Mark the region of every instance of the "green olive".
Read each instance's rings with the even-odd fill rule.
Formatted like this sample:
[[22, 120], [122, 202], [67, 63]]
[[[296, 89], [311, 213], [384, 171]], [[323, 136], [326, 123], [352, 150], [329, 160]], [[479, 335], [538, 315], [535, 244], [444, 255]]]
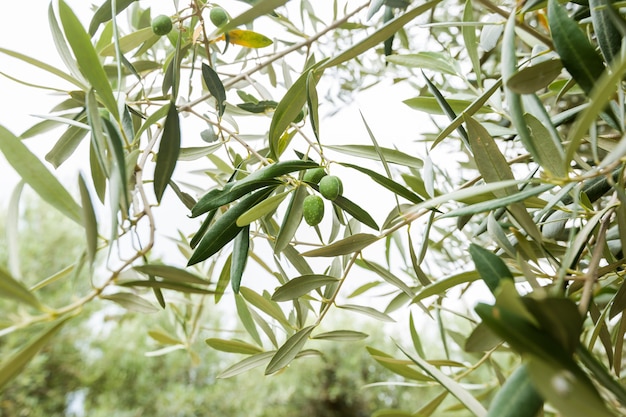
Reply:
[[334, 200], [343, 193], [343, 187], [341, 179], [339, 177], [332, 175], [327, 175], [322, 178], [319, 183], [319, 191], [323, 197], [329, 200]]
[[170, 17], [165, 15], [159, 15], [153, 19], [151, 25], [153, 31], [156, 35], [161, 36], [167, 35], [171, 31], [173, 27], [172, 21]]
[[324, 214], [324, 203], [321, 197], [314, 195], [308, 195], [303, 202], [303, 216], [307, 224], [311, 226], [314, 226], [320, 223], [323, 218]]
[[215, 7], [210, 10], [210, 14], [209, 16], [212, 23], [217, 27], [219, 27], [228, 22], [229, 18], [228, 14], [227, 13], [223, 8], [219, 7]]
[[320, 167], [316, 168], [308, 169], [305, 173], [303, 177], [303, 180], [310, 183], [318, 184], [323, 177], [327, 175], [327, 174], [324, 168]]

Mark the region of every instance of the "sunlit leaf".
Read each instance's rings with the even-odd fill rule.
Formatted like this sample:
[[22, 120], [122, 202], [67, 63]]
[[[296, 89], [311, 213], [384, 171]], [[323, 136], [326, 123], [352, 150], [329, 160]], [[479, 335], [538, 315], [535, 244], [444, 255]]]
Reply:
[[384, 352], [367, 345], [366, 349], [373, 359], [382, 366], [398, 375], [411, 380], [422, 381], [432, 381], [432, 378], [420, 372], [410, 365], [406, 363], [406, 361], [397, 360], [390, 355]]
[[263, 48], [269, 46], [274, 42], [271, 39], [259, 33], [249, 30], [233, 29], [228, 32], [226, 38], [228, 42], [241, 46], [251, 48]]
[[248, 354], [255, 354], [263, 352], [262, 349], [257, 346], [238, 340], [229, 340], [217, 338], [209, 338], [204, 340], [208, 345], [214, 349], [225, 352], [233, 353]]
[[224, 25], [219, 28], [217, 33], [223, 33], [228, 32], [232, 29], [239, 26], [244, 25], [254, 20], [258, 17], [269, 13], [285, 4], [289, 0], [259, 0], [254, 2], [253, 8], [252, 7], [241, 14], [231, 19]]
[[288, 301], [309, 293], [311, 291], [326, 285], [340, 281], [337, 278], [326, 275], [304, 275], [299, 277], [291, 279], [288, 282], [277, 289], [272, 296], [272, 300], [277, 301]]
[[391, 55], [386, 57], [387, 62], [390, 62], [399, 65], [413, 68], [426, 69], [450, 75], [458, 75], [458, 69], [456, 64], [455, 66], [455, 62], [450, 56], [440, 52], [423, 51], [413, 54], [401, 54]]
[[20, 282], [15, 279], [10, 273], [2, 268], [0, 268], [0, 297], [14, 300], [19, 302], [24, 303], [41, 310], [43, 306], [34, 294]]
[[275, 319], [287, 328], [291, 327], [291, 325], [286, 318], [285, 315], [277, 303], [262, 296], [249, 288], [241, 286], [240, 291], [241, 295], [251, 304], [271, 317]]
[[237, 218], [236, 223], [239, 227], [245, 226], [275, 211], [282, 202], [293, 190], [289, 190], [269, 197], [242, 214], [242, 215]]
[[416, 295], [412, 301], [417, 302], [433, 295], [439, 295], [443, 294], [448, 290], [458, 285], [471, 282], [480, 279], [480, 275], [475, 271], [471, 271], [467, 272], [464, 272], [436, 281], [420, 290]]
[[303, 200], [308, 194], [305, 186], [298, 186], [292, 194], [292, 197], [283, 218], [274, 246], [275, 253], [282, 252], [289, 244], [294, 236], [302, 220], [303, 214]]

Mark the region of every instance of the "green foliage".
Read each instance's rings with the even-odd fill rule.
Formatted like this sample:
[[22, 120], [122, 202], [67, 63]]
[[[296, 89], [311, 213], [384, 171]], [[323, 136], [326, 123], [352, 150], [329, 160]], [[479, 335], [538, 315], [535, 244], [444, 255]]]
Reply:
[[[626, 391], [621, 384], [625, 300], [622, 270], [626, 240], [624, 108], [622, 40], [626, 26], [618, 4], [541, 1], [496, 5], [490, 1], [378, 1], [342, 7], [301, 1], [263, 0], [224, 8], [198, 0], [168, 13], [177, 24], [151, 30], [151, 10], [133, 1], [106, 1], [96, 9], [87, 30], [67, 2], [60, 0], [48, 8], [51, 33], [66, 69], [56, 68], [20, 52], [0, 48], [0, 53], [41, 69], [72, 84], [49, 117], [18, 136], [2, 126], [0, 150], [22, 180], [11, 197], [8, 225], [26, 216], [18, 210], [24, 183], [68, 220], [83, 228], [79, 253], [49, 271], [35, 259], [16, 256], [24, 229], [8, 227], [7, 267], [1, 273], [3, 324], [0, 335], [10, 341], [9, 358], [0, 362], [5, 385], [31, 361], [36, 364], [60, 335], [77, 328], [91, 307], [112, 302], [131, 311], [170, 317], [167, 330], [148, 333], [162, 345], [159, 368], [174, 368], [173, 358], [185, 351], [193, 364], [215, 350], [240, 355], [227, 367], [202, 374], [241, 379], [244, 372], [285, 375], [345, 343], [359, 342], [364, 336], [355, 322], [334, 327], [333, 312], [363, 316], [383, 322], [399, 348], [392, 353], [368, 345], [370, 359], [411, 383], [414, 403], [381, 407], [374, 416], [434, 415], [441, 412], [463, 415], [622, 415], [626, 409]], [[331, 115], [365, 89], [389, 79], [416, 97], [401, 98], [415, 113], [421, 142], [384, 143], [361, 113], [366, 142], [334, 141], [325, 127]], [[331, 392], [340, 377], [317, 364], [325, 393], [320, 401], [299, 403], [308, 415], [347, 415], [368, 409], [359, 400]], [[41, 133], [57, 140], [46, 158], [56, 169], [70, 160], [83, 161], [83, 174], [75, 173], [78, 191], [63, 184], [24, 142]], [[237, 316], [245, 332], [235, 337], [224, 336], [225, 324], [203, 325], [210, 299]], [[141, 385], [126, 375], [103, 369], [98, 382], [105, 392], [114, 380]], [[141, 412], [156, 415], [156, 405], [167, 409], [156, 390]], [[510, 407], [503, 398], [512, 390], [527, 407]], [[137, 412], [129, 393], [122, 393], [123, 412]], [[322, 222], [324, 203], [333, 208], [328, 222]], [[161, 228], [173, 222], [176, 232], [163, 236]], [[64, 287], [70, 293], [56, 299], [53, 288]], [[34, 268], [35, 279], [24, 273], [26, 264]], [[78, 145], [88, 136], [88, 154]], [[189, 403], [203, 395], [189, 391]], [[188, 386], [196, 381], [177, 374]], [[380, 106], [394, 98], [384, 94]]]

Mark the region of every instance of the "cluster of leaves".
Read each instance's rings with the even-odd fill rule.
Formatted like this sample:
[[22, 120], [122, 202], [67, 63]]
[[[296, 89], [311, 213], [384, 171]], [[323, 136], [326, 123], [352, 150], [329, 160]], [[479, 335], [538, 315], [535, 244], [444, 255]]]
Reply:
[[[29, 289], [13, 273], [0, 274], [5, 293], [26, 308], [0, 334], [54, 319], [54, 323], [0, 365], [0, 386], [16, 374], [83, 305], [99, 297], [139, 311], [154, 311], [147, 289], [162, 308], [184, 303], [178, 335], [159, 335], [164, 351], [188, 349], [201, 334], [201, 311], [209, 296], [217, 303], [230, 293], [247, 339], [206, 338], [207, 344], [217, 350], [248, 355], [219, 374], [224, 379], [261, 366], [267, 375], [280, 372], [297, 358], [322, 355], [309, 345], [315, 340], [358, 341], [368, 336], [357, 329], [320, 330], [333, 309], [366, 315], [388, 323], [413, 306], [438, 328], [446, 357], [428, 359], [412, 314], [410, 318], [411, 353], [399, 343], [402, 359], [370, 347], [371, 358], [420, 387], [438, 384], [442, 393], [415, 411], [381, 410], [377, 415], [432, 415], [450, 393], [468, 413], [478, 416], [535, 415], [553, 410], [567, 416], [614, 415], [626, 407], [626, 392], [619, 380], [626, 323], [622, 271], [626, 226], [623, 159], [625, 153], [623, 81], [626, 65], [622, 42], [626, 26], [618, 4], [596, 1], [560, 4], [557, 0], [532, 1], [503, 8], [487, 0], [468, 0], [463, 6], [447, 0], [363, 2], [339, 17], [336, 3], [327, 24], [308, 0], [300, 0], [294, 10], [285, 0], [261, 0], [218, 27], [211, 27], [203, 16], [217, 4], [195, 0], [172, 15], [175, 29], [161, 39], [150, 30], [150, 11], [131, 1], [106, 1], [96, 12], [87, 31], [64, 0], [48, 11], [54, 40], [69, 73], [14, 51], [0, 51], [57, 75], [74, 87], [48, 118], [19, 136], [0, 128], [0, 149], [21, 177], [42, 198], [85, 229], [85, 254], [72, 268], [93, 280], [92, 289], [64, 307], [49, 307], [36, 290], [65, 277], [65, 270]], [[420, 94], [404, 103], [432, 119], [436, 132], [423, 135], [429, 150], [421, 159], [394, 146], [381, 146], [364, 117], [363, 124], [371, 144], [327, 144], [318, 89], [332, 75], [351, 73], [381, 79], [384, 72], [396, 73], [395, 81], [415, 87]], [[302, 223], [303, 198], [319, 192], [317, 185], [303, 180], [303, 170], [316, 168], [362, 175], [363, 181], [332, 202], [332, 219], [311, 228]], [[22, 141], [60, 126], [65, 130], [45, 159], [55, 167], [75, 156], [79, 143], [89, 136], [89, 176], [78, 175], [79, 203]], [[191, 233], [181, 230], [176, 243], [187, 264], [158, 260], [157, 226], [171, 219], [157, 216], [172, 196], [182, 203], [180, 218], [204, 216]], [[391, 199], [387, 217], [378, 219], [356, 202], [356, 188], [366, 190], [367, 202], [372, 200], [371, 187]], [[468, 313], [454, 304], [457, 295], [482, 284], [491, 290], [495, 304], [480, 303]], [[185, 161], [201, 162], [202, 186], [181, 180]], [[471, 329], [461, 333], [445, 323], [448, 310], [464, 317]], [[204, 125], [193, 139], [182, 138], [186, 114]], [[259, 122], [247, 136], [239, 121], [255, 113]], [[117, 14], [129, 7], [131, 28], [118, 27]], [[512, 364], [495, 360], [497, 352], [519, 359], [510, 379]], [[376, 278], [349, 291], [353, 275]], [[469, 365], [458, 360], [463, 350], [477, 359]], [[324, 54], [326, 39], [335, 39], [337, 50]], [[107, 236], [97, 213], [108, 211]], [[371, 295], [386, 307], [357, 301]], [[372, 59], [382, 63], [377, 73], [367, 66]], [[275, 25], [271, 32], [255, 28], [264, 23]], [[264, 270], [268, 281], [251, 279]], [[475, 381], [475, 394], [463, 385]], [[428, 38], [413, 36], [427, 28]], [[447, 163], [436, 164], [439, 151]], [[237, 47], [220, 48], [222, 40]]]

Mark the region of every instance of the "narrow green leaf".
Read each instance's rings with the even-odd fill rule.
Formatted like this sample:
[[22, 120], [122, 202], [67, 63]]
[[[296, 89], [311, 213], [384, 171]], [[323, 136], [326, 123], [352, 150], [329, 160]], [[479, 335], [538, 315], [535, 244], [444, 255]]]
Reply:
[[359, 341], [367, 338], [369, 335], [365, 333], [351, 330], [336, 330], [327, 332], [319, 333], [310, 338], [320, 340], [341, 341]]
[[102, 296], [100, 298], [112, 301], [118, 304], [126, 309], [130, 311], [147, 314], [159, 312], [161, 310], [143, 298], [131, 293], [125, 292], [120, 292], [118, 293], [110, 294]]
[[21, 140], [4, 127], [0, 126], [0, 150], [4, 155], [7, 161], [20, 176], [39, 196], [66, 216], [81, 225], [83, 224], [81, 212], [81, 207], [77, 204], [69, 193], [56, 178], [26, 146]]
[[318, 96], [316, 88], [317, 83], [319, 79], [314, 72], [309, 72], [307, 76], [306, 84], [307, 94], [307, 104], [309, 116], [311, 127], [317, 140], [319, 145], [319, 131], [320, 127], [318, 106], [319, 108]]
[[242, 286], [240, 290], [241, 295], [251, 304], [280, 323], [286, 328], [291, 328], [291, 325], [286, 318], [284, 313], [276, 302], [266, 298], [250, 289]]
[[436, 6], [441, 0], [432, 0], [408, 11], [387, 23], [381, 28], [366, 38], [350, 48], [329, 60], [323, 65], [322, 69], [333, 67], [341, 64], [352, 59], [365, 52], [377, 46], [393, 35], [399, 30], [414, 19]]
[[[80, 127], [74, 126], [69, 126], [67, 130], [63, 133], [54, 146], [45, 156], [45, 160], [52, 164], [54, 168], [58, 168], [63, 163], [73, 154], [89, 131]], [[82, 118], [78, 120], [82, 123], [86, 122], [86, 118]]]
[[561, 6], [557, 0], [548, 0], [548, 20], [554, 46], [564, 66], [584, 92], [589, 95], [597, 81], [604, 72], [604, 67], [603, 60], [590, 43], [586, 35], [578, 25], [578, 23], [569, 17], [566, 10]]
[[[92, 36], [95, 34], [101, 24], [107, 22], [112, 19], [112, 9], [111, 0], [106, 0], [96, 11], [93, 15], [89, 27], [89, 35]], [[137, 0], [116, 0], [115, 9], [118, 14], [120, 13]]]
[[45, 63], [29, 56], [22, 54], [18, 52], [12, 51], [5, 48], [0, 48], [0, 53], [7, 55], [25, 62], [57, 76], [61, 78], [82, 89], [86, 88], [81, 82], [70, 75], [51, 65]]
[[[380, 157], [375, 146], [369, 145], [326, 145], [324, 149], [330, 149], [345, 154], [368, 159], [376, 161], [380, 161]], [[388, 163], [393, 163], [412, 168], [423, 168], [423, 161], [419, 159], [402, 152], [395, 149], [381, 147], [380, 150]]]
[[358, 313], [363, 314], [378, 320], [385, 322], [396, 322], [393, 318], [386, 314], [377, 310], [373, 307], [357, 305], [347, 304], [342, 305], [338, 305], [335, 307], [342, 309]]
[[[269, 130], [269, 139], [270, 153], [273, 159], [278, 160], [285, 148], [285, 144], [281, 144], [281, 138], [283, 134], [289, 126], [297, 117], [306, 103], [308, 94], [307, 85], [313, 81], [317, 83], [323, 72], [315, 69], [322, 63], [319, 63], [314, 66], [304, 71], [288, 90], [281, 101], [278, 104], [273, 115]], [[309, 74], [313, 74], [311, 79], [309, 79]]]
[[476, 26], [469, 24], [475, 21], [473, 10], [473, 2], [470, 0], [466, 0], [464, 7], [463, 18], [463, 22], [466, 23], [461, 29], [466, 50], [470, 59], [477, 83], [479, 87], [482, 85], [482, 79], [481, 63], [478, 51], [478, 40], [476, 34]]
[[59, 0], [59, 12], [64, 31], [67, 39], [73, 52], [81, 72], [96, 91], [106, 108], [113, 116], [116, 120], [120, 119], [117, 103], [107, 76], [95, 50], [91, 42], [90, 37], [74, 13], [64, 0]]
[[377, 363], [396, 374], [401, 376], [404, 378], [419, 381], [432, 382], [432, 378], [418, 371], [403, 361], [396, 359], [384, 352], [369, 346], [366, 347], [368, 352]]
[[367, 175], [376, 182], [394, 193], [406, 199], [415, 204], [419, 203], [423, 201], [419, 196], [400, 184], [387, 177], [384, 176], [374, 171], [364, 167], [347, 163], [339, 163], [343, 166], [354, 169]]
[[500, 90], [502, 83], [502, 79], [498, 79], [491, 87], [478, 97], [468, 106], [463, 110], [458, 112], [458, 116], [444, 129], [439, 133], [433, 142], [431, 149], [432, 149], [447, 137], [463, 123], [465, 117], [471, 116], [479, 111], [485, 104], [490, 97]]
[[375, 235], [364, 233], [359, 233], [335, 242], [322, 248], [312, 250], [302, 253], [303, 256], [314, 257], [332, 257], [349, 254], [360, 251], [377, 241], [379, 238]]
[[[155, 39], [159, 39], [158, 35], [154, 34], [151, 27], [145, 27], [147, 28], [140, 29], [125, 36], [120, 38], [118, 43], [119, 45], [119, 50], [121, 54], [127, 53], [148, 41]], [[115, 42], [110, 44], [99, 50], [99, 55], [104, 57], [111, 56], [116, 56], [116, 45]], [[138, 72], [135, 68], [131, 66], [131, 72]]]
[[143, 287], [155, 289], [167, 289], [183, 293], [196, 294], [215, 294], [215, 291], [197, 287], [184, 283], [174, 281], [158, 280], [134, 280], [132, 281], [119, 281], [118, 285], [126, 287]]
[[414, 298], [411, 302], [418, 302], [425, 298], [435, 295], [439, 295], [443, 294], [449, 289], [461, 284], [472, 282], [480, 278], [480, 276], [477, 271], [467, 271], [469, 272], [464, 272], [439, 280], [423, 288]]
[[487, 352], [495, 348], [500, 344], [504, 342], [502, 338], [489, 329], [489, 328], [485, 323], [481, 322], [474, 329], [465, 342], [463, 349], [467, 352]]
[[281, 253], [289, 244], [294, 236], [302, 220], [303, 214], [303, 200], [308, 195], [307, 191], [307, 187], [302, 185], [297, 187], [295, 191], [292, 193], [292, 197], [283, 218], [274, 246], [274, 253]]
[[340, 208], [353, 217], [357, 220], [375, 230], [380, 230], [377, 224], [370, 214], [358, 205], [353, 202], [342, 195], [338, 195], [333, 201], [334, 205]]
[[20, 282], [15, 279], [9, 272], [0, 267], [0, 297], [10, 299], [27, 304], [35, 308], [40, 310], [44, 308], [43, 306], [34, 294]]
[[448, 392], [454, 396], [471, 412], [478, 417], [487, 417], [487, 411], [477, 399], [473, 396], [458, 383], [443, 373], [438, 369], [420, 357], [414, 357], [410, 355], [405, 351], [399, 347], [407, 357], [445, 388]]
[[530, 94], [545, 88], [562, 72], [563, 65], [560, 59], [549, 59], [524, 68], [512, 75], [507, 81], [506, 86], [514, 92], [518, 94]]
[[430, 401], [413, 414], [412, 413], [412, 417], [430, 417], [443, 402], [449, 393], [445, 391], [435, 397]]
[[202, 62], [202, 75], [204, 82], [212, 96], [216, 99], [218, 112], [218, 118], [222, 117], [224, 113], [226, 105], [226, 92], [224, 86], [221, 81], [218, 74], [213, 68], [206, 64]]
[[165, 121], [157, 158], [154, 175], [154, 191], [158, 202], [160, 202], [167, 186], [176, 166], [180, 149], [181, 137], [179, 114], [174, 103], [170, 103], [168, 113]]
[[237, 219], [236, 224], [241, 227], [246, 226], [255, 221], [275, 211], [282, 202], [293, 190], [289, 190], [269, 197], [245, 212]]
[[493, 294], [499, 286], [501, 280], [505, 279], [513, 281], [513, 276], [509, 269], [501, 258], [490, 251], [472, 243], [469, 248], [469, 252], [479, 274]]
[[566, 149], [565, 165], [568, 167], [581, 142], [588, 132], [590, 127], [606, 107], [607, 102], [610, 100], [626, 72], [626, 54], [611, 65], [610, 71], [605, 72], [596, 83], [592, 92], [589, 97], [590, 106], [584, 108], [583, 112], [578, 115], [574, 124], [570, 130], [568, 138], [569, 144]]
[[603, 400], [589, 380], [581, 375], [574, 375], [567, 369], [552, 361], [533, 356], [529, 356], [526, 362], [529, 375], [538, 392], [553, 406], [563, 415], [574, 417], [592, 416], [597, 417], [614, 417], [613, 413], [608, 410]]
[[271, 188], [258, 191], [248, 196], [232, 207], [212, 224], [201, 239], [188, 262], [188, 266], [198, 263], [207, 259], [216, 253], [223, 247], [237, 236], [243, 227], [237, 226], [236, 221], [239, 216], [252, 207], [265, 199], [274, 190]]
[[143, 265], [134, 266], [133, 269], [142, 273], [153, 276], [160, 277], [168, 281], [192, 284], [207, 285], [211, 285], [210, 281], [203, 279], [196, 275], [183, 269], [174, 266], [157, 264], [147, 264]]
[[509, 376], [504, 384], [498, 391], [491, 403], [487, 417], [536, 417], [543, 406], [543, 400], [535, 388], [529, 377], [526, 365], [521, 365]]
[[205, 340], [208, 345], [214, 349], [225, 352], [233, 353], [248, 354], [248, 355], [262, 353], [262, 349], [257, 346], [238, 340], [229, 340], [217, 338], [209, 338]]
[[305, 275], [289, 280], [288, 282], [277, 289], [272, 296], [272, 300], [280, 302], [292, 300], [309, 293], [311, 291], [329, 284], [335, 283], [339, 281], [339, 279], [331, 276], [314, 274], [312, 275]]
[[[513, 179], [514, 177], [505, 157], [499, 149], [495, 141], [489, 134], [486, 129], [471, 117], [466, 117], [465, 121], [468, 128], [469, 140], [476, 164], [483, 179], [488, 183]], [[494, 194], [499, 197], [514, 194], [518, 191], [514, 186], [506, 189], [494, 191]]]
[[0, 391], [5, 386], [13, 379], [20, 374], [23, 369], [34, 357], [49, 341], [61, 328], [69, 319], [69, 317], [61, 320], [41, 333], [33, 337], [30, 343], [13, 354], [0, 363]]
[[172, 103], [168, 102], [153, 113], [145, 120], [141, 126], [136, 132], [134, 136], [133, 141], [137, 141], [145, 131], [164, 117], [166, 117], [169, 113], [169, 108]]
[[[421, 96], [403, 100], [403, 103], [415, 110], [434, 115], [442, 115], [446, 114], [444, 110], [439, 103], [438, 99], [436, 97], [422, 96]], [[455, 113], [460, 113], [466, 110], [472, 105], [472, 101], [460, 99], [454, 99], [450, 98], [446, 100], [448, 107]], [[481, 106], [473, 113], [485, 113], [492, 112], [492, 110], [485, 106]]]
[[[107, 133], [107, 138], [109, 145], [109, 149], [114, 157], [113, 169], [117, 172], [117, 184], [114, 184], [114, 177], [111, 175], [110, 182], [111, 190], [115, 185], [119, 190], [119, 194], [118, 198], [123, 207], [123, 211], [127, 213], [130, 206], [129, 197], [128, 182], [129, 178], [126, 171], [126, 157], [124, 149], [124, 142], [118, 129], [108, 118], [103, 118], [104, 127]], [[135, 167], [136, 157], [135, 161], [131, 163], [131, 166]]]
[[246, 358], [245, 359], [230, 366], [217, 375], [217, 378], [223, 379], [232, 377], [266, 364], [268, 362], [269, 362], [276, 352], [277, 351], [269, 351], [267, 352], [259, 353]]
[[79, 188], [80, 192], [84, 227], [86, 232], [87, 246], [87, 252], [90, 264], [93, 265], [97, 251], [98, 235], [98, 226], [93, 204], [84, 178], [81, 173], [79, 176]]
[[[433, 95], [439, 106], [452, 122], [456, 117], [456, 113], [445, 98], [437, 88], [424, 73], [422, 70], [422, 75], [426, 82], [428, 89]], [[456, 130], [463, 141], [465, 145], [469, 147], [468, 135], [464, 128], [460, 124]]]
[[388, 283], [401, 290], [411, 298], [413, 298], [415, 295], [412, 289], [403, 281], [389, 270], [372, 261], [363, 260], [363, 261], [358, 262], [358, 264], [374, 272], [382, 278]]
[[291, 363], [302, 349], [308, 340], [311, 333], [315, 328], [317, 326], [309, 326], [300, 330], [290, 337], [287, 340], [275, 353], [265, 370], [265, 374], [268, 375], [272, 374], [282, 369]]
[[237, 312], [241, 322], [244, 327], [248, 333], [256, 343], [260, 346], [262, 346], [262, 342], [250, 310], [248, 308], [244, 299], [238, 292], [235, 296], [235, 300]]
[[250, 230], [249, 226], [244, 226], [234, 240], [233, 249], [231, 257], [230, 280], [232, 288], [235, 294], [238, 294], [244, 272], [247, 262], [250, 243]]
[[438, 218], [457, 217], [486, 212], [508, 206], [528, 199], [539, 194], [541, 194], [554, 188], [554, 185], [550, 184], [544, 184], [539, 186], [527, 188], [514, 194], [500, 198], [496, 198], [449, 211]]
[[608, 0], [589, 0], [589, 10], [591, 15], [592, 23], [598, 44], [606, 62], [611, 63], [619, 57], [622, 44], [622, 36], [612, 17], [615, 12], [612, 2]]
[[192, 208], [191, 213], [191, 217], [195, 217], [214, 210], [220, 207], [230, 203], [258, 189], [269, 188], [273, 189], [282, 184], [281, 181], [274, 179], [264, 179], [256, 181], [247, 181], [246, 184], [238, 184], [237, 188], [234, 187], [235, 183], [231, 182], [227, 183], [223, 188], [215, 188], [204, 194]]
[[427, 69], [444, 74], [452, 75], [454, 76], [460, 74], [455, 61], [448, 55], [440, 52], [422, 51], [414, 54], [400, 54], [390, 55], [385, 58], [387, 62], [393, 63], [397, 65], [405, 66], [411, 68]]
[[523, 117], [528, 126], [529, 132], [535, 145], [537, 152], [537, 161], [542, 167], [546, 171], [554, 175], [563, 176], [566, 174], [563, 169], [564, 165], [565, 155], [561, 144], [554, 141], [549, 129], [544, 123], [532, 114], [526, 113]]
[[147, 332], [150, 337], [156, 341], [162, 344], [167, 345], [179, 345], [184, 343], [182, 341], [160, 330], [151, 330]]

